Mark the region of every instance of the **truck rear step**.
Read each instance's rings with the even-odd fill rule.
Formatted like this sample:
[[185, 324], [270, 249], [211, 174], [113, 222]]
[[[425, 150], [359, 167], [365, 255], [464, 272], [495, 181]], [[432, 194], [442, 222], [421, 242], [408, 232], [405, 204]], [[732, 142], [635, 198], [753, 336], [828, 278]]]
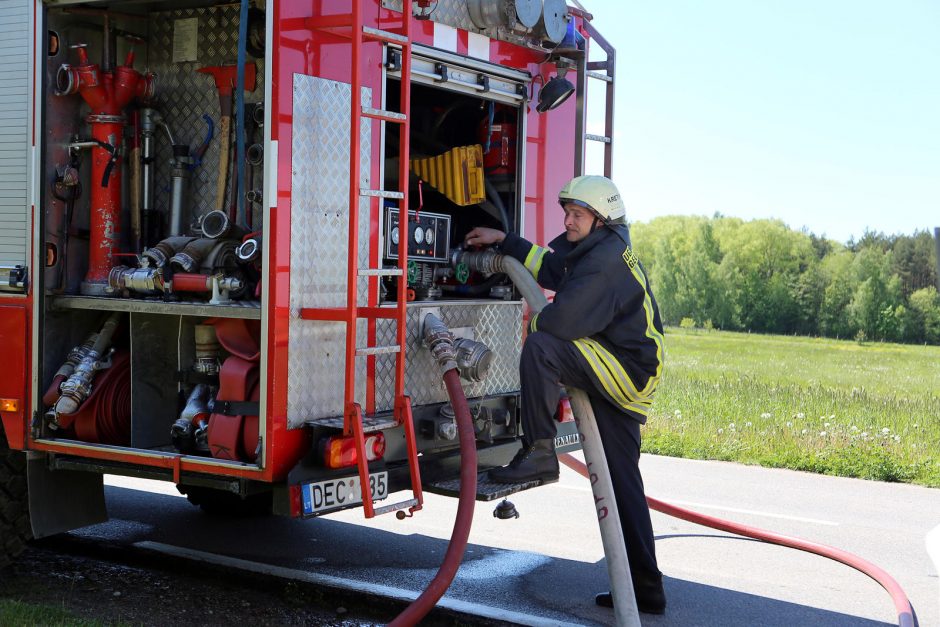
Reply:
[[[487, 471], [478, 473], [476, 501], [492, 501], [519, 492], [540, 486], [555, 481], [545, 481], [539, 480], [513, 484], [500, 483], [489, 480]], [[457, 478], [428, 483], [423, 486], [426, 491], [447, 496], [459, 496], [460, 490], [460, 480]]]

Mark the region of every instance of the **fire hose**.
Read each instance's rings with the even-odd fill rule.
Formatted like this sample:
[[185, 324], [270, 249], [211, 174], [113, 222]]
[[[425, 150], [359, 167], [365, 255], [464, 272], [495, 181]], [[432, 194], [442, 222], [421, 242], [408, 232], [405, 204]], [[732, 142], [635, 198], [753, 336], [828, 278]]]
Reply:
[[456, 417], [461, 456], [460, 487], [457, 513], [451, 537], [442, 563], [436, 575], [421, 595], [390, 623], [389, 627], [402, 627], [415, 625], [431, 610], [453, 581], [464, 554], [468, 540], [474, 509], [477, 484], [477, 459], [474, 427], [468, 404], [460, 383], [453, 337], [441, 321], [431, 314], [425, 318], [425, 337], [443, 372], [443, 379]]
[[[813, 553], [847, 565], [870, 577], [889, 593], [897, 613], [899, 627], [914, 627], [916, 623], [910, 601], [897, 581], [881, 568], [856, 555], [840, 549], [724, 520], [685, 509], [647, 496], [650, 508], [670, 516], [712, 528], [774, 544]], [[506, 272], [533, 311], [540, 311], [547, 302], [542, 292], [524, 266], [511, 257], [503, 257], [491, 251], [484, 251], [479, 253], [459, 253], [460, 260], [471, 263], [476, 269], [487, 272]], [[596, 452], [590, 450], [587, 443], [594, 438], [584, 432], [584, 426], [593, 426], [593, 416], [590, 412], [590, 403], [585, 407], [577, 392], [572, 397], [572, 408], [578, 420], [579, 431], [589, 436], [584, 447], [586, 465], [568, 454], [560, 455], [560, 461], [591, 480], [594, 488], [595, 475], [601, 475], [591, 466], [596, 458]], [[610, 566], [611, 556], [602, 523], [601, 529], [611, 582], [612, 591], [616, 590], [621, 598], [629, 591], [629, 597], [633, 602], [632, 585], [628, 574], [626, 581], [631, 588], [621, 588], [615, 580]], [[618, 610], [618, 594], [613, 594], [616, 624], [621, 626], [623, 615]], [[595, 501], [599, 495], [595, 489]], [[608, 474], [605, 462], [603, 469]], [[618, 519], [608, 514], [607, 518]], [[619, 535], [619, 525], [615, 531]]]

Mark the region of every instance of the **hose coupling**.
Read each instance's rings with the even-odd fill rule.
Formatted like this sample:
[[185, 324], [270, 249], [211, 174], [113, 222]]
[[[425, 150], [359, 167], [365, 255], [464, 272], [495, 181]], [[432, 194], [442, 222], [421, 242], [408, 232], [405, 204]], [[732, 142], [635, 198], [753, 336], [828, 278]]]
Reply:
[[454, 341], [456, 360], [461, 377], [469, 381], [476, 382], [483, 381], [487, 376], [493, 357], [492, 351], [483, 343], [469, 338], [460, 338]]
[[423, 319], [423, 337], [426, 345], [444, 373], [458, 367], [453, 335], [444, 323], [434, 313], [428, 313]]
[[464, 264], [471, 269], [488, 275], [503, 272], [503, 255], [491, 249], [479, 251], [468, 251], [461, 248], [456, 248], [451, 251], [451, 265], [456, 269], [460, 264]]
[[162, 294], [165, 290], [165, 285], [163, 280], [162, 269], [158, 267], [132, 268], [124, 266], [116, 266], [109, 271], [108, 285], [111, 292], [126, 290], [148, 294]]

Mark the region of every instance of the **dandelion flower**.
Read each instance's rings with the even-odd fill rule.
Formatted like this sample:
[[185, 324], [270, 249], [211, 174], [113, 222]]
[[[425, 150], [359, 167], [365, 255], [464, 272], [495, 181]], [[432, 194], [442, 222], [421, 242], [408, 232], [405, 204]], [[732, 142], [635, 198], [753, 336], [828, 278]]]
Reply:
[[717, 432], [719, 435], [723, 434], [724, 430], [723, 428], [718, 428]]
[[807, 429], [803, 429], [801, 433], [802, 435], [806, 435], [808, 432], [808, 430]]
[[827, 433], [826, 431], [822, 431], [819, 433], [820, 437], [824, 437], [828, 434]]
[[678, 409], [674, 411], [674, 415], [677, 417], [681, 417], [682, 413], [681, 410]]
[[735, 424], [736, 423], [732, 422], [729, 425], [730, 430], [735, 428]]
[[895, 435], [894, 434], [893, 439], [895, 442], [900, 442], [901, 438], [899, 435]]
[[751, 427], [752, 426], [752, 422], [748, 421], [747, 423], [746, 421], [746, 425], [747, 427]]
[[792, 422], [788, 421], [786, 424], [787, 427], [792, 427]]
[[881, 429], [882, 434], [887, 435], [890, 433], [890, 429], [886, 427]]
[[806, 415], [802, 412], [800, 412], [796, 414], [796, 418], [801, 419], [803, 419], [805, 416]]
[[834, 415], [830, 415], [829, 418], [829, 420], [833, 420], [837, 417]]
[[772, 414], [764, 412], [766, 413], [763, 413], [759, 416], [763, 419], [766, 419], [771, 418], [771, 415]]

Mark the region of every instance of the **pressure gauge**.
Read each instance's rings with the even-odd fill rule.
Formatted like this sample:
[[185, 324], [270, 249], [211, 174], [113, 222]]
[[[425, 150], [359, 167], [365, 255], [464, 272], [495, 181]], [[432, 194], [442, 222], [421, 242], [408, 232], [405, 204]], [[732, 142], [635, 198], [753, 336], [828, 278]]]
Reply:
[[394, 226], [391, 231], [391, 239], [393, 244], [397, 246], [399, 243], [399, 226]]
[[428, 228], [425, 232], [425, 241], [429, 246], [434, 244], [434, 233], [432, 229]]
[[414, 241], [418, 244], [422, 244], [424, 241], [424, 235], [425, 235], [423, 227], [417, 226], [414, 231]]

